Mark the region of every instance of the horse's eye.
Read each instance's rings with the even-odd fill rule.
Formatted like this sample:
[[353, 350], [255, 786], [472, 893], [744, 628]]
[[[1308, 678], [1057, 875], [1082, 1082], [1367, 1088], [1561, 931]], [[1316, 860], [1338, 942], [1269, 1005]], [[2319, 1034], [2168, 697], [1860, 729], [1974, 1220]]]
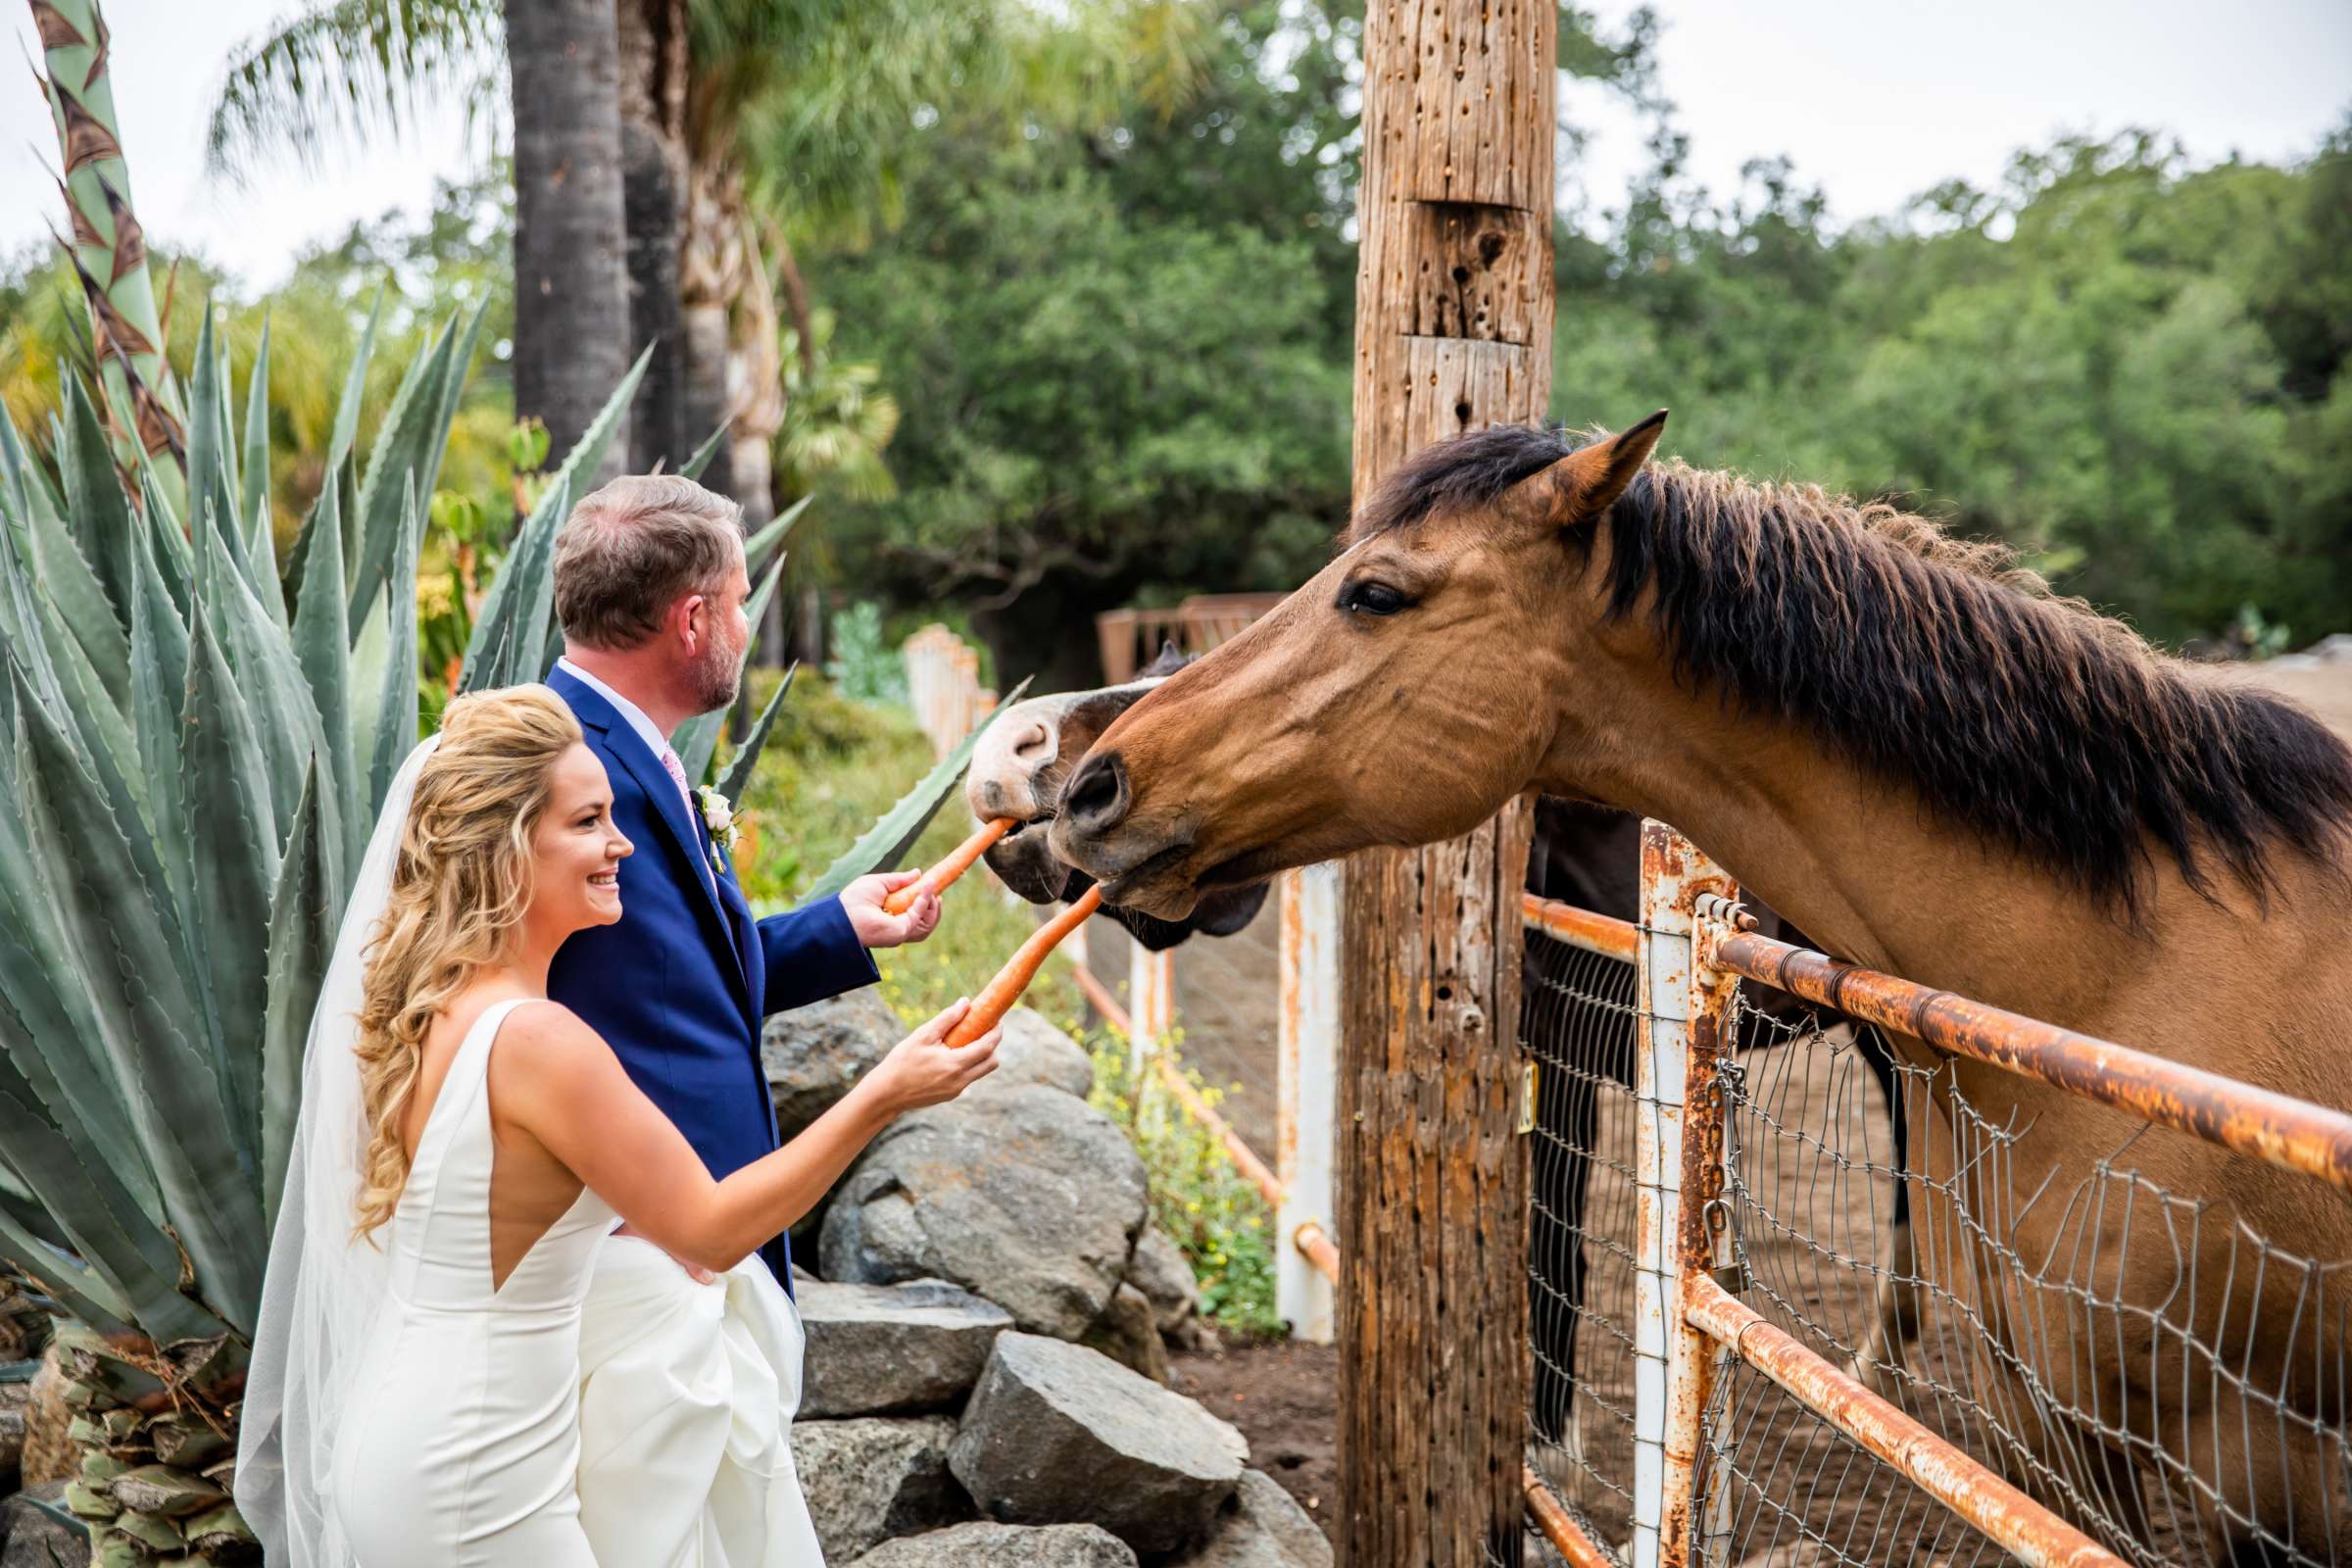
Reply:
[[1343, 590], [1339, 605], [1340, 609], [1381, 615], [1393, 614], [1405, 608], [1410, 602], [1404, 593], [1387, 584], [1376, 581], [1361, 581], [1349, 585]]

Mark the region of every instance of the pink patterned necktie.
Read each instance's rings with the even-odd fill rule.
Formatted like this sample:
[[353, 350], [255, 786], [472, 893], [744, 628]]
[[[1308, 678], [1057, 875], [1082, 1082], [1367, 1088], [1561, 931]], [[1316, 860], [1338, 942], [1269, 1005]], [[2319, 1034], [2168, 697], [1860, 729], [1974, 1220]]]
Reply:
[[[672, 749], [665, 747], [662, 755], [662, 760], [665, 769], [678, 786], [686, 801], [689, 818], [699, 828], [700, 824], [692, 790], [689, 784], [681, 761]], [[706, 866], [706, 874], [714, 878], [716, 873]]]

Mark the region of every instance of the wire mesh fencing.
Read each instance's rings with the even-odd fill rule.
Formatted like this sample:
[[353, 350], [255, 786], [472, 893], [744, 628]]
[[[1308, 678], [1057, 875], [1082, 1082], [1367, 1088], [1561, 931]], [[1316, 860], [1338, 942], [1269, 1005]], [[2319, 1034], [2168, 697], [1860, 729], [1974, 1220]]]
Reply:
[[1529, 1280], [1533, 1359], [1529, 1434], [1530, 1465], [1597, 1544], [1622, 1544], [1631, 1530], [1635, 1421], [1636, 1108], [1636, 964], [1578, 948], [1532, 928], [1524, 936], [1521, 1040], [1535, 1074], [1530, 1151]]
[[[2245, 1227], [2227, 1200], [2191, 1201], [2162, 1184], [2175, 1135], [2107, 1115], [2104, 1141], [2060, 1137], [2046, 1099], [1936, 1055], [1906, 1059], [1872, 1026], [1764, 1009], [1780, 995], [1748, 981], [1735, 1005], [1737, 1052], [1721, 1073], [1726, 1121], [1725, 1203], [1740, 1298], [1819, 1356], [1849, 1371], [1912, 1418], [2134, 1565], [2315, 1565], [2351, 1559], [2352, 1262], [2313, 1260]], [[1735, 1360], [1718, 1379], [1704, 1424], [1711, 1494], [1705, 1560], [1748, 1564], [1968, 1564], [2006, 1561], [2005, 1551], [1761, 1374]], [[2305, 1179], [2248, 1163], [2249, 1181]], [[2312, 1183], [2315, 1202], [2343, 1200]]]

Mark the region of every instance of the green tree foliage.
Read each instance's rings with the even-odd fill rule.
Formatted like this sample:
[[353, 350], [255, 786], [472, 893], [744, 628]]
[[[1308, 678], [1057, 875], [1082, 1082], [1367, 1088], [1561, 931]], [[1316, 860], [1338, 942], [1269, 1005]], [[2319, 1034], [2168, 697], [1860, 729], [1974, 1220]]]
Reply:
[[1152, 583], [1228, 579], [1286, 586], [1320, 555], [1346, 487], [1348, 362], [1328, 338], [1329, 289], [1308, 243], [1239, 223], [1124, 216], [1115, 182], [1065, 138], [1046, 134], [1007, 147], [993, 136], [948, 134], [912, 172], [908, 220], [874, 265], [834, 268], [821, 286], [898, 399], [904, 416], [891, 454], [899, 499], [844, 511], [832, 533], [849, 579], [909, 599], [962, 600], [1042, 655], [1079, 615]]
[[1679, 147], [1666, 135], [1657, 168], [1607, 239], [1567, 238], [1561, 249], [1554, 413], [1572, 423], [1624, 419], [1630, 410], [1673, 406], [1672, 445], [1695, 462], [1898, 495], [1973, 534], [2002, 537], [2059, 583], [2172, 642], [2224, 633], [2250, 605], [2300, 642], [2352, 623], [2352, 399], [2344, 371], [2352, 316], [2352, 125], [2298, 169], [2230, 163], [2195, 170], [2168, 140], [2143, 131], [2019, 154], [1997, 191], [1938, 185], [1895, 220], [1832, 233], [1820, 199], [1784, 164], [1751, 164], [1742, 190], [1721, 204], [1678, 180]]
[[[1672, 446], [1697, 463], [1902, 498], [1970, 534], [2004, 538], [2059, 582], [2172, 643], [2227, 634], [2248, 605], [2299, 644], [2352, 623], [2352, 445], [2343, 368], [2352, 340], [2352, 124], [2297, 167], [2193, 166], [2166, 139], [2144, 131], [2023, 152], [1995, 189], [1945, 182], [1891, 218], [1837, 228], [1819, 192], [1784, 160], [1757, 161], [1728, 194], [1695, 187], [1652, 74], [1649, 17], [1611, 36], [1564, 12], [1562, 66], [1607, 81], [1654, 115], [1651, 169], [1619, 209], [1560, 226], [1553, 416], [1578, 426], [1673, 407]], [[882, 235], [803, 247], [808, 272], [840, 318], [832, 352], [875, 364], [904, 416], [885, 458], [902, 493], [828, 517], [825, 563], [859, 595], [960, 603], [1014, 663], [1059, 656], [1045, 680], [1085, 674], [1085, 617], [1111, 605], [1197, 591], [1289, 586], [1318, 562], [1347, 506], [1360, 6], [1228, 0], [1195, 92], [1174, 112], [1137, 102], [1088, 129], [1038, 122], [1008, 147], [996, 119], [927, 104], [896, 152], [906, 220]], [[1577, 129], [1561, 126], [1564, 166], [1572, 171]]]

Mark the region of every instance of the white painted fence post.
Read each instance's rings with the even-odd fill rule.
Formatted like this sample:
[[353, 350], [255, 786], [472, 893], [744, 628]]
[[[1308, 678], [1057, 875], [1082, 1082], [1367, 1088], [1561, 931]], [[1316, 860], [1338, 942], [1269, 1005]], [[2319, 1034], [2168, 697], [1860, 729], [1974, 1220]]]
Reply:
[[1173, 1028], [1174, 999], [1173, 951], [1150, 952], [1140, 940], [1131, 939], [1128, 1006], [1131, 1018], [1130, 1067], [1139, 1091], [1155, 1055]]
[[1732, 879], [1674, 829], [1653, 819], [1642, 824], [1639, 1041], [1637, 1053], [1637, 1186], [1636, 1418], [1632, 1558], [1633, 1568], [1682, 1568], [1720, 1556], [1725, 1541], [1698, 1518], [1705, 1469], [1703, 1415], [1722, 1352], [1713, 1340], [1685, 1322], [1684, 1269], [1713, 1266], [1707, 1204], [1721, 1192], [1723, 1102], [1715, 1073], [1729, 1043], [1730, 977], [1708, 965], [1697, 948], [1695, 906], [1701, 896], [1738, 897]]
[[1333, 1285], [1295, 1243], [1301, 1227], [1312, 1223], [1326, 1236], [1336, 1231], [1335, 1116], [1340, 1034], [1340, 866], [1334, 861], [1286, 872], [1280, 878], [1279, 1121], [1277, 1174], [1285, 1197], [1276, 1213], [1277, 1310], [1291, 1325], [1293, 1337], [1318, 1344], [1332, 1344], [1336, 1330]]

